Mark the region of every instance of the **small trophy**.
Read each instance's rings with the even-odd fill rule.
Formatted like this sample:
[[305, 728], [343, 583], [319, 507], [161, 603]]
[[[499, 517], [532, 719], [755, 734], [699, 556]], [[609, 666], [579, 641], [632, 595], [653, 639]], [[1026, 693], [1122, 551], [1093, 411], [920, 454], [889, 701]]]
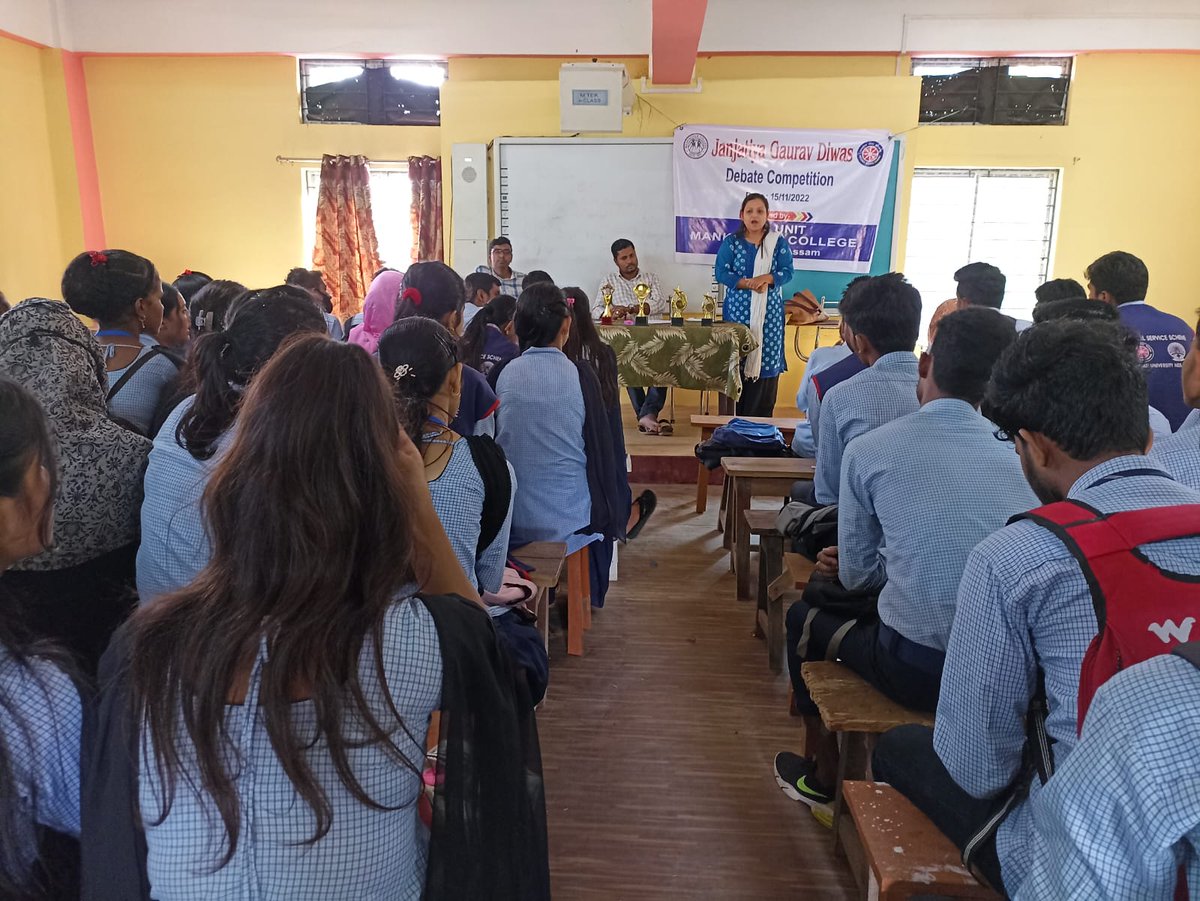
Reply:
[[644, 283], [638, 283], [634, 288], [634, 292], [637, 298], [637, 307], [635, 321], [635, 325], [642, 326], [648, 325], [648, 308], [647, 299], [651, 291], [650, 286]]
[[671, 302], [672, 317], [671, 318], [671, 324], [677, 326], [682, 326], [684, 323], [684, 314], [687, 308], [687, 299], [686, 295], [678, 285], [674, 290]]
[[610, 284], [606, 284], [602, 287], [603, 309], [601, 317], [601, 324], [610, 325], [613, 323], [614, 314], [613, 305], [613, 288]]
[[705, 294], [701, 308], [702, 316], [701, 321], [701, 325], [707, 327], [713, 326], [716, 312], [716, 298], [711, 294]]

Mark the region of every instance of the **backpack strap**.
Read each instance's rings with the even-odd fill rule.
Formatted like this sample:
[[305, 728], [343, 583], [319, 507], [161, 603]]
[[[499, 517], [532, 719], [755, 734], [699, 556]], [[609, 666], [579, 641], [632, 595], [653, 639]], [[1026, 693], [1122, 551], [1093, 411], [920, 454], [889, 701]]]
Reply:
[[113, 399], [128, 383], [137, 372], [153, 358], [160, 355], [171, 361], [178, 369], [182, 367], [182, 362], [177, 356], [158, 345], [154, 345], [146, 352], [133, 361], [118, 380], [110, 389], [105, 400], [110, 403]]
[[465, 438], [477, 469], [484, 483], [484, 499], [481, 520], [481, 529], [477, 549], [478, 556], [494, 542], [508, 516], [512, 497], [512, 482], [505, 455], [502, 449], [490, 436], [471, 436]]
[[1172, 651], [1173, 654], [1186, 660], [1198, 669], [1200, 669], [1200, 641], [1193, 641], [1185, 643], [1179, 643]]

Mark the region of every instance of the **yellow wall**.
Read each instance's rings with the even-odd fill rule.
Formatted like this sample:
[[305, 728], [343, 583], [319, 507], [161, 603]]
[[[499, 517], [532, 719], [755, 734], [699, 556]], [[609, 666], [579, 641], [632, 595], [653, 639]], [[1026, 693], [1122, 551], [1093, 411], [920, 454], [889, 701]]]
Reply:
[[11, 303], [32, 296], [58, 297], [61, 275], [67, 259], [81, 248], [82, 229], [60, 51], [40, 49], [0, 36], [0, 82], [5, 89], [4, 125], [0, 127], [0, 287]]
[[188, 267], [256, 286], [278, 284], [289, 268], [308, 263], [302, 245], [300, 166], [277, 163], [276, 156], [317, 159], [324, 153], [364, 154], [372, 159], [391, 160], [439, 152], [438, 127], [387, 128], [352, 125], [305, 125], [300, 122], [296, 60], [282, 57], [125, 58], [96, 56], [85, 61], [108, 244], [129, 249], [151, 258], [168, 278]]

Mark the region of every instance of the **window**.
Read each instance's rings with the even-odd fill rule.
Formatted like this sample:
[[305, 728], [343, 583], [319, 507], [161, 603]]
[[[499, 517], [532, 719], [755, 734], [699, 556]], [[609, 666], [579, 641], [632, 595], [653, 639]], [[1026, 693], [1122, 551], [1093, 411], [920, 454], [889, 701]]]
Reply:
[[954, 271], [969, 262], [982, 261], [998, 266], [1007, 278], [1003, 312], [1018, 319], [1031, 319], [1035, 288], [1045, 281], [1049, 272], [1059, 170], [1007, 169], [916, 169], [913, 176], [904, 270], [907, 277], [920, 291], [923, 301], [922, 344], [934, 310], [944, 300], [955, 297]]
[[353, 123], [375, 125], [440, 125], [440, 87], [447, 74], [446, 63], [420, 62], [300, 60], [302, 120], [307, 123]]
[[1071, 58], [1025, 58], [953, 59], [917, 59], [913, 61], [912, 74], [922, 76], [920, 119], [921, 123], [1012, 125], [1065, 125], [1067, 99], [1071, 70]]
[[[382, 265], [406, 271], [412, 262], [412, 230], [410, 217], [412, 197], [411, 183], [406, 168], [388, 168], [372, 166], [370, 172], [372, 212]], [[320, 168], [303, 168], [302, 173], [302, 203], [304, 254], [305, 265], [310, 265], [316, 241], [316, 219], [320, 180]]]

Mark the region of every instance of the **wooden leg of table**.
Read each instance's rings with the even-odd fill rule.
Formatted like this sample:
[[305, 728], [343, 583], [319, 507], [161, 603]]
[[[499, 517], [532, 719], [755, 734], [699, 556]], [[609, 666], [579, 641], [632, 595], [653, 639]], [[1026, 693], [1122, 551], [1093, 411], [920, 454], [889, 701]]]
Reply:
[[729, 499], [731, 488], [731, 479], [722, 470], [723, 474], [722, 479], [722, 492], [718, 512], [717, 527], [717, 531], [725, 534], [724, 547], [729, 548], [729, 542], [727, 524], [727, 520], [729, 505]]
[[582, 607], [584, 613], [583, 626], [584, 630], [590, 630], [592, 623], [592, 609], [590, 593], [590, 553], [589, 546], [585, 546], [580, 550], [581, 560], [581, 589], [583, 594]]
[[843, 791], [843, 782], [848, 779], [853, 780], [863, 779], [868, 759], [867, 740], [865, 733], [843, 732], [838, 734], [839, 740], [839, 755], [837, 777], [833, 805], [833, 828], [835, 856], [844, 856], [840, 844], [839, 827], [844, 812]]
[[760, 584], [758, 593], [760, 608], [765, 608], [767, 621], [766, 635], [769, 667], [773, 673], [781, 673], [785, 639], [783, 634], [782, 597], [776, 596], [773, 601], [769, 593], [770, 586], [781, 573], [783, 564], [783, 537], [779, 535], [760, 535]]
[[577, 552], [567, 557], [567, 591], [568, 595], [567, 654], [573, 656], [582, 656], [584, 652], [583, 636], [584, 628], [584, 605], [581, 578], [586, 579], [586, 573], [581, 573], [581, 554]]
[[707, 508], [708, 492], [709, 471], [703, 463], [698, 463], [698, 470], [696, 506], [696, 513], [701, 514], [705, 513]]
[[[744, 511], [750, 507], [750, 484], [740, 484], [736, 489], [736, 497], [738, 505], [733, 518], [734, 538], [734, 554], [735, 560], [734, 569], [736, 576], [738, 601], [752, 601], [750, 593], [750, 569], [751, 537], [749, 527], [745, 520]], [[745, 482], [739, 478], [739, 482]]]
[[735, 572], [735, 540], [736, 532], [735, 519], [737, 508], [738, 479], [727, 474], [725, 478], [727, 489], [727, 497], [724, 515], [724, 531], [723, 546], [730, 554], [729, 563], [731, 572]]

